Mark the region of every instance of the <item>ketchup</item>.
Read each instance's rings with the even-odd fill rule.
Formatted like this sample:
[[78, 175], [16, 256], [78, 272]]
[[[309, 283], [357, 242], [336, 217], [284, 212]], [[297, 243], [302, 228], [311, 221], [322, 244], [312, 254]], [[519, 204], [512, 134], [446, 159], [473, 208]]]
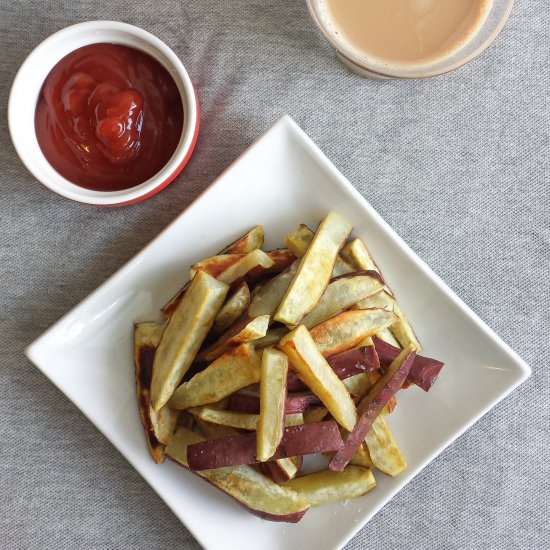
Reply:
[[35, 114], [35, 131], [40, 148], [48, 161], [62, 176], [81, 187], [101, 191], [112, 191], [126, 189], [142, 183], [160, 171], [175, 151], [181, 137], [183, 125], [183, 108], [180, 94], [174, 81], [166, 69], [156, 60], [142, 51], [125, 46], [106, 43], [99, 43], [77, 49], [59, 61], [48, 75], [39, 96]]

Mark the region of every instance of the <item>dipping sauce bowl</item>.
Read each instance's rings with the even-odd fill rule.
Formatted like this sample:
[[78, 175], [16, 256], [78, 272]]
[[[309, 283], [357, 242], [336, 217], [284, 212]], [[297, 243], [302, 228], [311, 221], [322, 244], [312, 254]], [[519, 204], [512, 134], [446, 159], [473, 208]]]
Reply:
[[[197, 96], [190, 78], [182, 63], [171, 49], [156, 37], [140, 28], [128, 24], [111, 21], [91, 21], [67, 27], [49, 37], [32, 52], [21, 66], [12, 85], [8, 107], [9, 129], [16, 151], [27, 168], [41, 183], [62, 196], [84, 203], [99, 205], [124, 205], [144, 200], [166, 187], [181, 171], [187, 163], [193, 151], [199, 131], [199, 106]], [[47, 159], [38, 141], [35, 123], [39, 123], [41, 119], [36, 116], [36, 108], [46, 79], [54, 67], [64, 58], [76, 50], [93, 44], [113, 44], [125, 46], [139, 50], [156, 60], [170, 75], [179, 93], [183, 110], [183, 123], [180, 137], [173, 153], [164, 165], [154, 174], [145, 181], [129, 188], [113, 190], [98, 190], [73, 183], [54, 168]], [[144, 108], [144, 118], [148, 114]], [[105, 187], [110, 188], [107, 181]]]

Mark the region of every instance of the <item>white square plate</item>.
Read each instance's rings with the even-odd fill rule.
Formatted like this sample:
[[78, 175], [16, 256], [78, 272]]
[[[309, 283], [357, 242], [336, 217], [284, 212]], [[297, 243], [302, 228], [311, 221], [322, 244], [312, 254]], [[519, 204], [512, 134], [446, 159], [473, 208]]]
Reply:
[[[260, 540], [262, 550], [328, 548], [342, 547], [395, 493], [472, 424], [530, 375], [530, 368], [477, 317], [403, 242], [292, 120], [283, 116], [147, 247], [29, 347], [26, 355], [76, 404], [152, 486], [205, 548], [235, 548], [256, 550]], [[313, 227], [332, 208], [354, 223], [354, 234], [364, 239], [424, 345], [424, 353], [447, 363], [437, 382], [428, 394], [415, 387], [400, 393], [398, 406], [389, 420], [410, 467], [396, 479], [375, 472], [378, 485], [370, 494], [346, 503], [311, 509], [298, 524], [271, 523], [251, 515], [222, 493], [169, 460], [160, 466], [154, 464], [147, 450], [136, 403], [132, 357], [132, 322], [161, 319], [157, 310], [183, 285], [188, 267], [197, 259], [213, 254], [255, 224], [264, 224], [267, 249], [282, 246], [285, 234], [303, 222]]]

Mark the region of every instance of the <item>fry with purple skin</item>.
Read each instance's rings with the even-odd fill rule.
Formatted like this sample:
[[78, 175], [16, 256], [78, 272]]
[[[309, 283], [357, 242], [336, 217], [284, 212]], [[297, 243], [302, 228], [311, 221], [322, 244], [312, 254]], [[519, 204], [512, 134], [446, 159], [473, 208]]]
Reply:
[[380, 362], [374, 345], [370, 345], [357, 348], [328, 357], [327, 361], [340, 379], [344, 379], [360, 373], [375, 371], [380, 368]]
[[[228, 468], [198, 472], [197, 474], [222, 491], [232, 497], [254, 515], [273, 521], [296, 522], [300, 520], [309, 507], [308, 501], [298, 496], [293, 490], [283, 488], [249, 466], [244, 465], [233, 468]], [[189, 468], [187, 453], [189, 447], [194, 443], [204, 441], [201, 436], [184, 428], [179, 428], [170, 442], [166, 449], [166, 454], [185, 468]]]
[[169, 407], [176, 409], [185, 409], [214, 403], [245, 387], [260, 382], [260, 359], [258, 354], [250, 344], [241, 344], [241, 345], [219, 357], [204, 370], [196, 374], [188, 381], [180, 385], [175, 391], [169, 401]]
[[[232, 395], [229, 400], [228, 410], [256, 414], [260, 413], [260, 395], [244, 390]], [[285, 414], [291, 414], [302, 413], [314, 406], [320, 406], [322, 401], [314, 394], [310, 392], [288, 394], [285, 403]]]
[[203, 259], [191, 266], [189, 274], [190, 281], [192, 280], [197, 271], [204, 271], [215, 278], [226, 269], [234, 264], [243, 258], [244, 254], [224, 254]]
[[[429, 391], [432, 386], [435, 382], [440, 372], [444, 365], [441, 361], [423, 356], [417, 355], [409, 372], [408, 379], [425, 391]], [[380, 359], [382, 366], [386, 366], [390, 364], [401, 351], [397, 348], [379, 338], [373, 338], [375, 347]]]
[[134, 325], [134, 360], [136, 379], [136, 390], [140, 415], [151, 454], [156, 464], [164, 461], [164, 446], [168, 443], [176, 423], [176, 413], [167, 407], [163, 407], [157, 412], [152, 408], [150, 400], [150, 390], [153, 362], [155, 351], [162, 333], [163, 326], [152, 323], [140, 323]]
[[299, 475], [301, 471], [303, 457], [299, 456], [296, 457], [281, 459], [265, 462], [260, 464], [260, 468], [264, 474], [271, 478], [275, 483], [281, 484]]
[[269, 316], [266, 315], [253, 318], [243, 318], [236, 322], [221, 335], [218, 340], [200, 352], [195, 359], [198, 362], [211, 362], [240, 345], [265, 336], [268, 326], [269, 320]]
[[352, 431], [357, 419], [357, 415], [354, 403], [343, 383], [325, 360], [305, 326], [301, 325], [281, 340], [279, 347], [288, 357], [294, 369], [299, 373], [300, 377], [320, 399], [338, 423], [348, 430]]
[[395, 321], [395, 315], [391, 312], [384, 309], [370, 309], [366, 310], [351, 310], [345, 311], [313, 327], [309, 332], [323, 356], [328, 357], [358, 347], [364, 339], [375, 334]]
[[217, 276], [218, 280], [222, 281], [227, 284], [231, 284], [240, 279], [253, 269], [259, 266], [266, 268], [272, 267], [274, 263], [272, 259], [264, 252], [262, 250], [256, 249], [244, 256], [226, 269]]
[[157, 412], [170, 398], [188, 370], [213, 323], [216, 316], [224, 301], [229, 289], [228, 285], [217, 280], [205, 272], [199, 271], [190, 284], [176, 309], [168, 321], [162, 335], [154, 358], [151, 387], [151, 404]]
[[227, 299], [218, 313], [214, 321], [213, 330], [218, 334], [229, 328], [246, 310], [250, 303], [250, 291], [246, 283], [242, 283]]
[[377, 272], [371, 271], [360, 271], [339, 276], [331, 279], [321, 298], [315, 306], [304, 318], [301, 323], [310, 328], [331, 318], [337, 314], [349, 308], [358, 302], [378, 292], [384, 288], [384, 282], [381, 276]]
[[297, 271], [285, 293], [274, 316], [274, 320], [290, 326], [296, 326], [315, 306], [319, 301], [328, 285], [337, 256], [352, 228], [349, 222], [335, 212], [330, 212], [320, 224], [306, 252], [300, 261]]
[[[257, 434], [253, 432], [224, 438], [206, 441], [188, 446], [187, 458], [191, 470], [207, 470], [247, 464], [251, 464], [259, 462], [256, 452], [257, 444]], [[281, 441], [272, 457], [272, 460], [292, 457], [300, 455], [317, 454], [341, 449], [344, 445], [337, 423], [331, 420], [312, 424], [286, 427]]]
[[398, 356], [389, 367], [387, 371], [360, 402], [358, 406], [358, 420], [353, 430], [346, 436], [344, 447], [336, 453], [329, 465], [330, 470], [342, 471], [362, 444], [371, 426], [390, 399], [401, 387], [407, 376], [416, 355], [412, 345], [408, 345]]
[[269, 315], [273, 322], [273, 316], [277, 309], [297, 270], [300, 262], [296, 261], [283, 271], [265, 283], [254, 296], [251, 301], [248, 311], [248, 317], [254, 317], [261, 315]]
[[347, 466], [343, 471], [337, 472], [329, 470], [325, 470], [299, 477], [285, 483], [283, 486], [293, 490], [313, 506], [319, 506], [326, 503], [342, 501], [362, 496], [376, 486], [376, 482], [370, 469], [357, 466]]
[[256, 249], [261, 248], [264, 242], [264, 231], [262, 225], [257, 225], [219, 252], [218, 255], [227, 254], [246, 254]]
[[[303, 224], [300, 224], [296, 230], [288, 234], [285, 239], [285, 242], [288, 248], [300, 259], [305, 254], [315, 235], [313, 231]], [[351, 273], [356, 270], [352, 265], [343, 259], [341, 255], [338, 255], [335, 262], [331, 276], [336, 277], [344, 274]]]
[[395, 476], [399, 474], [407, 468], [407, 463], [403, 455], [396, 442], [392, 432], [385, 418], [385, 414], [380, 414], [375, 420], [366, 436], [365, 440], [371, 460], [376, 468], [388, 475]]

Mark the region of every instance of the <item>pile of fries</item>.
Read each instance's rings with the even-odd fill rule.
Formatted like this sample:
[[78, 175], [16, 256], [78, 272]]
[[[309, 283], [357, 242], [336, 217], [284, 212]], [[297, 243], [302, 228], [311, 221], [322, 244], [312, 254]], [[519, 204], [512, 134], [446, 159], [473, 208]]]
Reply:
[[[274, 521], [298, 522], [310, 506], [362, 496], [376, 486], [373, 469], [394, 477], [408, 467], [385, 418], [396, 405], [396, 391], [414, 384], [428, 392], [444, 364], [419, 355], [421, 345], [361, 239], [347, 241], [353, 227], [337, 213], [330, 212], [314, 232], [303, 224], [286, 236], [286, 248], [263, 252], [263, 227], [257, 226], [216, 255], [199, 261], [190, 268], [190, 282], [161, 309], [168, 319], [164, 324], [136, 323], [134, 357], [139, 408], [152, 457], [159, 464], [166, 455], [221, 489], [255, 514]], [[302, 475], [302, 462], [305, 455], [324, 456], [326, 469]]]

